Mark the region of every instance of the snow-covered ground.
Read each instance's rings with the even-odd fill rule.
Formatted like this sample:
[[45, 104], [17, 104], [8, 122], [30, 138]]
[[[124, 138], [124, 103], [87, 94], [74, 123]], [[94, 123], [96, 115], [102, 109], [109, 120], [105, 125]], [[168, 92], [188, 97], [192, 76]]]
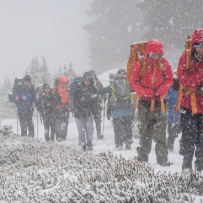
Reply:
[[[112, 122], [105, 119], [105, 123], [104, 138], [103, 140], [97, 140], [96, 135], [96, 129], [95, 128], [94, 134], [94, 138], [93, 143], [94, 147], [93, 152], [96, 153], [104, 152], [110, 150], [115, 154], [119, 155], [120, 154], [125, 158], [137, 156], [137, 152], [135, 148], [139, 146], [139, 139], [135, 139], [133, 140], [132, 149], [130, 150], [125, 150], [119, 151], [115, 148], [114, 139], [114, 134], [112, 124]], [[169, 154], [168, 158], [170, 162], [173, 162], [173, 165], [169, 167], [163, 167], [157, 164], [156, 162], [155, 147], [155, 143], [153, 142], [152, 146], [152, 150], [149, 157], [149, 164], [153, 167], [154, 167], [156, 171], [160, 170], [161, 171], [165, 171], [169, 172], [170, 171], [173, 173], [177, 172], [181, 172], [182, 161], [182, 157], [179, 153], [179, 140], [181, 135], [176, 139], [175, 143], [174, 152], [169, 152]], [[75, 120], [71, 115], [68, 129], [68, 133], [67, 140], [63, 142], [59, 143], [72, 147], [79, 148], [78, 139], [78, 133], [75, 121]], [[34, 118], [35, 130], [35, 139], [45, 140], [44, 135], [44, 129], [43, 125], [39, 120], [38, 135], [38, 139], [37, 136], [37, 120], [38, 119]], [[2, 125], [12, 125], [14, 129], [14, 132], [17, 132], [17, 123], [16, 119], [4, 119], [6, 120], [2, 120]], [[20, 132], [20, 125], [19, 127], [19, 134]]]
[[[120, 155], [126, 159], [131, 158], [138, 155], [136, 149], [139, 145], [139, 139], [133, 139], [133, 142], [131, 150], [126, 150], [124, 149], [119, 151], [115, 148], [114, 139], [114, 133], [112, 123], [112, 121], [109, 121], [105, 118], [104, 140], [96, 140], [96, 128], [94, 132], [93, 149], [92, 153], [98, 153], [105, 152], [109, 150], [115, 154]], [[157, 171], [167, 172], [171, 171], [173, 175], [176, 172], [180, 173], [182, 165], [182, 157], [179, 153], [179, 141], [181, 137], [181, 133], [175, 141], [174, 152], [169, 152], [168, 160], [174, 164], [168, 167], [163, 167], [157, 164], [156, 161], [155, 148], [155, 144], [153, 141], [151, 152], [149, 156], [149, 165], [153, 167]], [[78, 141], [78, 133], [75, 121], [71, 114], [68, 129], [68, 133], [67, 140], [63, 142], [60, 142], [60, 144], [76, 148], [80, 148]], [[38, 118], [38, 128], [37, 127], [37, 118], [34, 116], [35, 134], [35, 139], [45, 140], [44, 135], [44, 129], [43, 125]], [[109, 73], [116, 73], [119, 69], [113, 69], [113, 70], [105, 72], [98, 77], [101, 81], [105, 88], [109, 83]], [[17, 119], [5, 119], [0, 123], [3, 125], [12, 125], [15, 133], [17, 133]], [[19, 135], [20, 133], [20, 126], [18, 126]], [[195, 202], [199, 202], [199, 198], [197, 198]], [[193, 169], [194, 167], [194, 161], [193, 163]], [[102, 124], [103, 127], [103, 121]]]
[[[124, 157], [126, 158], [130, 157], [137, 156], [136, 148], [139, 146], [139, 139], [135, 139], [133, 140], [132, 149], [128, 151], [129, 150], [125, 150], [119, 151], [115, 148], [114, 139], [114, 133], [112, 123], [113, 122], [109, 121], [105, 118], [104, 140], [97, 140], [96, 137], [96, 130], [95, 128], [94, 134], [94, 138], [93, 142], [94, 148], [93, 152], [96, 153], [104, 152], [105, 151], [110, 150], [115, 154], [120, 154]], [[173, 165], [169, 167], [162, 167], [156, 163], [155, 147], [155, 143], [153, 142], [152, 146], [152, 150], [149, 157], [149, 164], [157, 170], [164, 171], [170, 171], [173, 173], [177, 172], [181, 172], [182, 161], [182, 157], [179, 153], [179, 142], [181, 135], [179, 135], [179, 136], [175, 141], [174, 152], [169, 152], [169, 156], [168, 157], [169, 161], [173, 163]], [[67, 140], [60, 143], [62, 144], [73, 147], [79, 148], [78, 141], [78, 133], [75, 121], [71, 114], [68, 129], [68, 133]], [[109, 75], [110, 73], [115, 74], [116, 74], [119, 69], [115, 68], [108, 71], [106, 71], [99, 75], [98, 78], [102, 83], [104, 87], [108, 86], [110, 82]], [[39, 124], [38, 131], [38, 138], [37, 135], [37, 120], [38, 119], [34, 118], [35, 130], [35, 138], [37, 139], [44, 140], [44, 129], [43, 124], [42, 125], [39, 118], [38, 120]], [[16, 119], [4, 119], [6, 120], [2, 120], [2, 125], [12, 125], [14, 129], [15, 132], [17, 132], [17, 123]], [[19, 128], [19, 134], [20, 132], [20, 125]], [[103, 117], [103, 113], [102, 111], [102, 115]], [[102, 121], [102, 125], [103, 127], [103, 123]], [[121, 66], [124, 68], [126, 67]]]

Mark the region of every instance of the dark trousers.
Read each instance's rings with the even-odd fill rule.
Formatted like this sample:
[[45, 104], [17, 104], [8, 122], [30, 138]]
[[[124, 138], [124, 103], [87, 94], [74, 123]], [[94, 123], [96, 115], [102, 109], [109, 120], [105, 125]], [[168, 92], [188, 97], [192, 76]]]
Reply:
[[203, 169], [203, 114], [195, 114], [193, 115], [191, 110], [190, 110], [183, 107], [181, 109], [181, 119], [182, 135], [180, 153], [184, 158], [183, 157], [183, 162], [182, 169], [192, 168], [192, 163], [194, 152], [195, 152], [196, 161], [195, 162], [195, 167], [196, 165], [198, 171], [202, 171]]
[[148, 156], [151, 151], [152, 139], [153, 139], [156, 144], [155, 149], [157, 161], [159, 164], [163, 164], [167, 162], [168, 160], [168, 153], [166, 141], [166, 125], [167, 113], [165, 112], [161, 112], [161, 106], [160, 101], [155, 102], [154, 110], [151, 112], [150, 110], [151, 102], [149, 101], [140, 100], [138, 106], [138, 116], [139, 126], [138, 124], [139, 130], [140, 139], [139, 141], [140, 145], [137, 149], [138, 155], [139, 160], [148, 162]]
[[173, 148], [175, 140], [178, 136], [178, 135], [181, 131], [181, 127], [180, 124], [176, 124], [168, 122], [168, 148], [171, 149]]
[[29, 132], [28, 136], [30, 137], [34, 137], [34, 126], [32, 118], [33, 114], [33, 112], [31, 111], [19, 111], [19, 118], [21, 129], [21, 136], [27, 136], [27, 128]]
[[114, 118], [113, 119], [113, 123], [115, 138], [115, 144], [118, 146], [123, 146], [123, 143], [130, 145], [133, 141], [132, 140], [132, 125], [133, 117], [129, 116], [124, 117]]
[[[48, 140], [54, 141], [55, 133], [55, 119], [48, 117], [43, 119], [44, 124], [45, 138], [46, 141], [50, 141]], [[51, 129], [51, 133], [50, 131]]]
[[68, 128], [69, 116], [69, 112], [68, 110], [66, 111], [62, 111], [58, 116], [56, 119], [55, 126], [56, 135], [56, 139], [59, 141], [62, 140], [66, 140]]
[[97, 136], [98, 138], [101, 134], [101, 128], [102, 118], [101, 114], [102, 108], [99, 102], [98, 104], [93, 107], [93, 118], [96, 126]]

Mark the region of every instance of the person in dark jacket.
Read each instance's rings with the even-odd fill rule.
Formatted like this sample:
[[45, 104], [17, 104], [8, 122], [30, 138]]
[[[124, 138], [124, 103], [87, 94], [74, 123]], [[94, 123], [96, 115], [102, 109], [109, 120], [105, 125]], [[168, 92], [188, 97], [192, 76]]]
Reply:
[[68, 81], [66, 76], [60, 76], [56, 82], [53, 92], [56, 99], [55, 112], [56, 118], [55, 122], [56, 138], [58, 141], [62, 141], [66, 140], [68, 129], [69, 115], [70, 113], [69, 109], [68, 94]]
[[94, 70], [90, 70], [92, 71], [88, 71], [91, 73], [93, 77], [94, 87], [96, 88], [98, 96], [97, 99], [97, 101], [93, 107], [93, 118], [95, 122], [96, 126], [97, 134], [97, 139], [103, 139], [103, 136], [101, 132], [101, 128], [102, 118], [101, 114], [102, 110], [102, 104], [103, 90], [103, 86], [102, 84], [98, 79]]
[[96, 88], [94, 87], [92, 74], [88, 72], [85, 72], [83, 76], [83, 81], [79, 84], [78, 85], [73, 93], [73, 103], [74, 105], [72, 111], [73, 115], [76, 119], [76, 123], [79, 134], [79, 143], [83, 150], [92, 150], [92, 143], [94, 130], [92, 114], [92, 108], [95, 104], [97, 101], [97, 96], [98, 96]]
[[111, 84], [111, 90], [107, 106], [108, 106], [107, 111], [107, 118], [109, 121], [112, 115], [113, 119], [113, 124], [115, 137], [115, 141], [116, 147], [120, 150], [122, 149], [124, 142], [125, 144], [125, 149], [130, 150], [131, 148], [131, 144], [133, 143], [132, 136], [132, 132], [133, 110], [133, 105], [130, 93], [131, 89], [126, 81], [126, 72], [124, 69], [120, 69], [115, 77]]
[[[47, 141], [52, 140], [50, 141], [54, 141], [55, 131], [55, 111], [56, 101], [52, 92], [51, 93], [51, 89], [48, 84], [44, 84], [42, 87], [42, 95], [39, 97], [38, 102], [38, 109], [40, 113], [40, 115], [42, 115], [44, 125], [45, 139]], [[49, 136], [50, 128], [51, 130], [51, 136]]]
[[173, 79], [173, 84], [169, 89], [167, 95], [167, 99], [168, 117], [168, 143], [167, 143], [169, 151], [173, 151], [175, 138], [179, 136], [178, 135], [181, 131], [181, 124], [180, 120], [181, 120], [180, 116], [180, 112], [178, 113], [176, 113], [176, 108], [178, 96], [179, 86], [179, 80], [176, 78]]
[[34, 109], [33, 103], [35, 103], [36, 109], [37, 107], [37, 102], [35, 90], [34, 86], [31, 82], [31, 77], [28, 75], [26, 75], [23, 79], [22, 83], [18, 85], [14, 92], [14, 94], [15, 102], [18, 108], [19, 117], [21, 128], [21, 135], [23, 136], [27, 136], [27, 128], [29, 132], [28, 136], [30, 137], [34, 137], [34, 126], [32, 118]]

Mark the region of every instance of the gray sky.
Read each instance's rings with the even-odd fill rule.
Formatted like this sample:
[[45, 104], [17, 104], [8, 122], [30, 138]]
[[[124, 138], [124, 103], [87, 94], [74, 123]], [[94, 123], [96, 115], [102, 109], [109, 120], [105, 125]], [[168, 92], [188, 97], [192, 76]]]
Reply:
[[0, 0], [0, 64], [1, 72], [0, 76], [1, 84], [3, 83], [5, 77], [7, 76], [12, 80], [17, 76], [24, 76], [25, 70], [30, 64], [32, 57], [37, 56], [41, 64], [41, 56], [44, 55], [49, 68], [52, 73], [59, 68], [59, 65], [64, 66], [65, 63], [68, 66], [71, 61], [77, 74], [89, 69], [88, 60], [88, 53], [87, 32], [81, 28], [83, 25], [90, 21], [85, 13], [85, 11], [89, 9], [89, 5], [93, 0]]

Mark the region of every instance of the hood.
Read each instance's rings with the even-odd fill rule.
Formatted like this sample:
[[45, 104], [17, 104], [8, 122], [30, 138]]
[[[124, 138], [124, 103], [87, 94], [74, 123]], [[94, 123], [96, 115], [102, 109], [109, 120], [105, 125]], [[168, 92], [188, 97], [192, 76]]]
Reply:
[[148, 54], [151, 53], [159, 53], [163, 54], [163, 46], [160, 41], [156, 40], [152, 40], [148, 42], [147, 45], [146, 50], [145, 57], [148, 58]]
[[193, 44], [196, 43], [203, 42], [203, 29], [199, 29], [195, 30], [194, 34], [193, 34], [191, 46], [191, 48]]
[[[153, 60], [150, 58], [148, 56], [149, 53], [161, 53], [163, 56], [164, 51], [163, 53], [163, 46], [160, 41], [156, 40], [152, 40], [148, 42], [147, 45], [146, 50], [145, 57], [147, 61], [148, 66], [152, 66], [153, 62]], [[155, 63], [157, 66], [157, 61], [154, 61]]]

